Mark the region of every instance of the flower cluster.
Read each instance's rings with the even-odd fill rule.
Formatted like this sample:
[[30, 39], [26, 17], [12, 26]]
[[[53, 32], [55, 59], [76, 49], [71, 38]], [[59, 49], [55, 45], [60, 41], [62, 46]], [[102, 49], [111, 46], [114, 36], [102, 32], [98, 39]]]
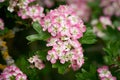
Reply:
[[103, 6], [103, 11], [105, 15], [110, 16], [114, 15], [119, 16], [120, 16], [120, 0], [101, 0], [101, 4], [100, 4], [102, 8]]
[[116, 80], [116, 77], [112, 76], [111, 72], [109, 70], [108, 66], [103, 66], [99, 68], [98, 68], [97, 72], [99, 73], [99, 76], [101, 80]]
[[52, 10], [48, 13], [47, 14], [44, 18], [44, 19], [41, 23], [42, 26], [44, 31], [48, 30], [47, 31], [53, 36], [48, 40], [48, 42], [47, 46], [51, 46], [53, 47], [52, 50], [50, 50], [48, 51], [47, 60], [51, 62], [53, 64], [55, 64], [57, 60], [60, 60], [60, 63], [64, 64], [65, 62], [69, 62], [71, 63], [70, 66], [71, 67], [75, 70], [79, 69], [82, 65], [84, 62], [83, 53], [81, 45], [77, 39], [81, 38], [83, 36], [83, 32], [87, 31], [86, 30], [86, 29], [85, 25], [84, 25], [82, 20], [77, 16], [76, 15], [74, 12], [74, 11], [71, 7], [67, 6], [61, 5], [58, 9]]
[[4, 28], [4, 23], [2, 19], [0, 17], [0, 29], [3, 30]]
[[11, 12], [13, 12], [15, 7], [18, 6], [20, 8], [21, 8], [25, 9], [28, 5], [30, 3], [36, 0], [10, 0], [9, 3], [8, 10]]
[[81, 19], [85, 21], [85, 22], [89, 20], [90, 15], [90, 11], [91, 13], [89, 6], [88, 8], [87, 1], [85, 0], [67, 0], [67, 3], [74, 9], [76, 13]]
[[21, 8], [18, 12], [18, 16], [19, 16], [23, 19], [31, 18], [33, 21], [40, 21], [43, 16], [44, 18], [43, 10], [44, 10], [41, 6], [37, 5], [32, 5], [34, 6], [28, 6], [24, 9], [25, 8]]
[[40, 21], [42, 17], [44, 17], [43, 11], [44, 9], [40, 6], [38, 4], [30, 6], [28, 5], [31, 3], [35, 1], [36, 0], [21, 0], [17, 1], [19, 0], [13, 0], [15, 1], [12, 0], [9, 2], [10, 4], [8, 8], [9, 11], [12, 12], [14, 11], [14, 7], [16, 7], [16, 5], [19, 9], [18, 13], [17, 11], [18, 15], [19, 16], [23, 19], [27, 19], [30, 18], [34, 21]]
[[41, 70], [42, 69], [46, 66], [44, 65], [42, 60], [38, 58], [40, 57], [37, 55], [36, 55], [31, 57], [27, 60], [32, 64], [31, 67], [35, 67]]
[[10, 65], [12, 66], [7, 66], [1, 74], [0, 76], [0, 80], [15, 80], [13, 79], [18, 80], [27, 80], [27, 76], [17, 67], [14, 65]]

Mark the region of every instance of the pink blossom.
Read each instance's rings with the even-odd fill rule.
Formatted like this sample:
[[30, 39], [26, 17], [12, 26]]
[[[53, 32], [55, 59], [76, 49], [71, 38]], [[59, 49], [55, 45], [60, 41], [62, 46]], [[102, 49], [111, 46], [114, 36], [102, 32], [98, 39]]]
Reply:
[[14, 65], [10, 65], [12, 66], [7, 66], [3, 71], [0, 76], [3, 80], [9, 80], [10, 78], [11, 77], [15, 77], [16, 80], [18, 80], [22, 79], [27, 80], [27, 76], [17, 67]]
[[[69, 6], [65, 5], [62, 5], [56, 9], [52, 10], [49, 10], [51, 11], [47, 13], [43, 20], [42, 22], [41, 20], [41, 24], [43, 28], [43, 30], [47, 30], [51, 35], [51, 39], [50, 37], [47, 42], [47, 46], [52, 46], [52, 50], [50, 50], [48, 51], [47, 60], [51, 62], [52, 64], [56, 63], [57, 60], [59, 60], [61, 64], [66, 64], [64, 63], [68, 62], [72, 63], [69, 65], [75, 70], [79, 69], [82, 65], [84, 62], [83, 53], [81, 45], [77, 39], [81, 38], [83, 35], [83, 34], [86, 30], [86, 29], [85, 25], [84, 25], [82, 20], [76, 15], [73, 9]], [[79, 50], [76, 50], [76, 48], [79, 48]], [[79, 56], [76, 54], [80, 54]]]
[[27, 78], [25, 74], [17, 74], [16, 79], [17, 80], [27, 80]]
[[82, 30], [81, 32], [80, 28], [75, 26], [75, 27], [70, 28], [71, 37], [74, 39], [78, 39], [82, 37], [83, 35]]
[[39, 69], [40, 70], [44, 68], [45, 66], [43, 62], [39, 57], [38, 55], [35, 55], [31, 57], [27, 60], [33, 65], [31, 66], [33, 66]]
[[26, 9], [28, 9], [28, 15], [32, 18], [37, 17], [35, 16], [44, 17], [43, 10], [45, 10], [41, 7], [37, 5], [35, 6], [30, 6]]
[[28, 14], [26, 9], [20, 9], [18, 12], [18, 17], [19, 15], [22, 19], [26, 19], [29, 18]]
[[103, 80], [107, 80], [105, 79], [110, 80], [116, 80], [116, 77], [112, 76], [111, 72], [109, 70], [108, 66], [103, 66], [99, 68], [98, 67], [97, 71], [99, 74], [100, 79]]
[[52, 37], [50, 38], [49, 38], [47, 42], [48, 42], [47, 45], [48, 46], [52, 46], [56, 45], [59, 40], [59, 38], [57, 37]]
[[55, 50], [50, 50], [48, 51], [47, 60], [49, 61], [53, 64], [57, 62], [56, 61], [58, 58], [57, 54]]
[[41, 60], [36, 60], [35, 63], [35, 67], [39, 69], [40, 70], [44, 68], [45, 66]]

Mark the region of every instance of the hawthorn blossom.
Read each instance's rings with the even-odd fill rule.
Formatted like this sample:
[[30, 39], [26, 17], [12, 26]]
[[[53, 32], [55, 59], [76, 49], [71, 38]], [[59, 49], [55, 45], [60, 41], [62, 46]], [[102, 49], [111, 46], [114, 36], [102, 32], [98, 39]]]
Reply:
[[100, 79], [103, 80], [107, 80], [105, 79], [110, 80], [116, 80], [116, 77], [112, 76], [111, 72], [109, 70], [108, 66], [103, 66], [99, 68], [98, 67], [97, 71], [99, 74]]
[[53, 64], [57, 62], [56, 61], [58, 58], [57, 54], [55, 50], [50, 50], [48, 51], [47, 60], [49, 61]]
[[43, 62], [39, 57], [38, 55], [35, 55], [31, 57], [27, 60], [31, 63], [31, 65], [39, 69], [40, 70], [44, 68], [45, 66]]
[[26, 13], [28, 13], [27, 10], [28, 9], [20, 9], [18, 12], [18, 16], [22, 18], [22, 19], [26, 19], [29, 18], [28, 14]]
[[4, 23], [2, 19], [0, 17], [0, 29], [3, 30], [4, 28]]
[[17, 80], [21, 80], [19, 79], [23, 80], [27, 80], [27, 76], [17, 67], [14, 65], [10, 65], [12, 66], [7, 66], [3, 71], [0, 76], [0, 79], [3, 80], [10, 80], [11, 78], [12, 77]]
[[[83, 22], [80, 17], [78, 17], [74, 11], [70, 6], [62, 5], [56, 9], [52, 10], [45, 15], [47, 16], [44, 16], [43, 20], [40, 22], [42, 26], [43, 30], [44, 31], [48, 31], [51, 35], [51, 36], [47, 41], [47, 46], [52, 46], [52, 49], [48, 51], [48, 53], [46, 57], [48, 61], [49, 61], [53, 64], [54, 64], [59, 60], [61, 64], [64, 64], [68, 62], [72, 63], [68, 66], [74, 69], [72, 70], [76, 70], [78, 69], [83, 65], [84, 61], [83, 53], [81, 44], [79, 42], [77, 39], [81, 38], [83, 35], [83, 34], [86, 30], [86, 28]], [[78, 49], [80, 50], [77, 50]]]

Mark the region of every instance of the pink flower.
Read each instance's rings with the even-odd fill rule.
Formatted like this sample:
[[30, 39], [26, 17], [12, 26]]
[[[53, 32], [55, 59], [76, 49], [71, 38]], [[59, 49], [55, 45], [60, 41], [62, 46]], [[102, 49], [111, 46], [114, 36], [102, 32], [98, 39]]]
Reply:
[[17, 74], [16, 79], [17, 80], [27, 80], [27, 78], [25, 74]]
[[19, 68], [14, 65], [10, 65], [12, 66], [7, 66], [3, 71], [0, 76], [3, 80], [10, 80], [10, 77], [15, 77], [16, 80], [18, 80], [22, 79], [27, 80], [27, 76], [24, 74], [23, 73]]
[[40, 17], [44, 17], [43, 10], [45, 10], [41, 7], [37, 5], [35, 6], [31, 6], [27, 8], [28, 10], [28, 16], [30, 16], [33, 20], [34, 18], [35, 17], [39, 16]]
[[116, 80], [116, 77], [112, 76], [111, 72], [109, 70], [108, 66], [103, 66], [99, 68], [98, 67], [97, 71], [99, 74], [100, 79], [103, 80]]
[[0, 29], [3, 30], [4, 28], [4, 23], [2, 19], [0, 17]]
[[33, 66], [39, 69], [40, 70], [44, 68], [46, 66], [42, 63], [44, 62], [40, 59], [38, 55], [35, 55], [31, 57], [27, 60], [33, 65], [31, 66]]
[[39, 69], [40, 70], [44, 68], [45, 66], [42, 61], [38, 60], [36, 61], [35, 62], [35, 67]]
[[108, 71], [108, 66], [103, 66], [97, 70], [99, 74], [100, 77], [107, 77], [111, 76], [111, 74], [109, 70]]
[[50, 50], [48, 51], [47, 60], [49, 61], [53, 64], [57, 62], [56, 61], [58, 58], [57, 54], [55, 50]]
[[82, 37], [83, 35], [82, 30], [81, 32], [80, 28], [75, 26], [75, 27], [70, 28], [71, 37], [74, 39], [78, 39]]
[[[56, 9], [52, 10], [46, 14], [46, 15], [43, 20], [42, 22], [41, 20], [41, 24], [43, 28], [43, 30], [47, 30], [51, 35], [51, 39], [50, 37], [48, 40], [47, 46], [52, 46], [52, 50], [49, 50], [48, 53], [47, 57], [46, 57], [48, 61], [49, 61], [53, 64], [56, 63], [57, 60], [59, 60], [61, 64], [66, 64], [64, 63], [69, 62], [71, 63], [70, 66], [73, 67], [74, 70], [76, 70], [80, 68], [84, 62], [82, 49], [81, 46], [81, 45], [77, 39], [81, 38], [83, 35], [83, 34], [86, 30], [86, 29], [85, 25], [84, 25], [82, 20], [76, 15], [73, 9], [69, 6], [62, 5]], [[76, 50], [74, 49], [79, 48], [79, 50]], [[77, 55], [78, 54], [80, 55]]]
[[28, 13], [26, 9], [20, 9], [18, 12], [18, 17], [19, 15], [22, 19], [26, 19], [29, 18]]
[[56, 45], [59, 40], [59, 38], [57, 37], [52, 37], [50, 38], [49, 38], [47, 42], [48, 42], [47, 45], [48, 46], [52, 46]]

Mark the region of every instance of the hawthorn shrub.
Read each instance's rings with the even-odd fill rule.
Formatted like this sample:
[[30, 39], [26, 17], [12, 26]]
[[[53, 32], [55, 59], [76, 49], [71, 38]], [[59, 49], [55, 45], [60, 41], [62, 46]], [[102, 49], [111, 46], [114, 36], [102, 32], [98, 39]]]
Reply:
[[0, 58], [0, 80], [61, 80], [116, 80], [120, 80], [120, 0], [0, 0]]

